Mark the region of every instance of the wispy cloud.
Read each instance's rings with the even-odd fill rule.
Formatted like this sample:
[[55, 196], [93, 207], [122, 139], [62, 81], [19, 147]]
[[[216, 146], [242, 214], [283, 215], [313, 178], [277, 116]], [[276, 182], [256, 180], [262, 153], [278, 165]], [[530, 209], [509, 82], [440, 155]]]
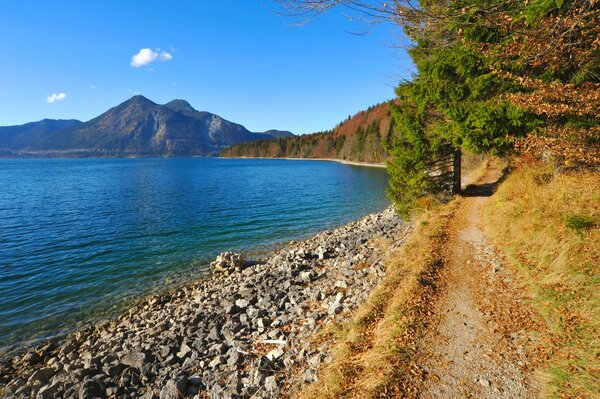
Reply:
[[93, 90], [94, 89], [96, 89], [96, 86], [94, 85], [90, 85], [89, 88]]
[[66, 97], [67, 96], [66, 93], [61, 92], [59, 93], [54, 93], [47, 97], [46, 100], [47, 103], [54, 103], [59, 101], [63, 101]]
[[173, 59], [173, 58], [172, 54], [162, 51], [164, 52], [161, 52], [159, 57], [161, 61], [168, 61]]
[[133, 55], [130, 64], [133, 67], [140, 67], [151, 63], [157, 60], [162, 61], [169, 61], [173, 59], [172, 54], [158, 49], [155, 51], [149, 48], [141, 48], [137, 54]]

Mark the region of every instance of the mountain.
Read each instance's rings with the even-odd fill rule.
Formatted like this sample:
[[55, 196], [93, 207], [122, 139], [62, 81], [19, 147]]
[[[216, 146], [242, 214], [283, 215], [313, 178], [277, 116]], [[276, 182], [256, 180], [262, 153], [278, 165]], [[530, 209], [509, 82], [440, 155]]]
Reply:
[[264, 134], [272, 137], [273, 138], [280, 138], [291, 137], [295, 136], [292, 132], [288, 131], [282, 131], [273, 129], [263, 132], [258, 132], [258, 134]]
[[383, 103], [371, 107], [338, 124], [333, 130], [305, 135], [279, 138], [275, 140], [265, 141], [256, 141], [232, 146], [221, 152], [221, 155], [229, 157], [318, 158], [342, 159], [351, 161], [380, 163], [385, 161], [387, 155], [384, 149], [385, 145], [391, 138], [393, 130], [393, 121], [389, 103]]
[[32, 143], [37, 141], [54, 132], [74, 127], [82, 124], [83, 122], [76, 120], [59, 120], [45, 119], [40, 121], [27, 123], [23, 125], [0, 127], [0, 148], [7, 150], [12, 150], [27, 149]]
[[163, 105], [166, 107], [172, 110], [177, 112], [192, 113], [199, 112], [191, 106], [186, 100], [179, 99], [175, 99]]
[[275, 137], [268, 133], [252, 133], [243, 126], [226, 120], [215, 114], [194, 109], [187, 101], [178, 99], [163, 105], [157, 104], [139, 94], [87, 122], [71, 121], [54, 121], [48, 120], [25, 125], [0, 128], [0, 155], [9, 156], [99, 156], [122, 157], [153, 156], [206, 156], [217, 155], [223, 149], [231, 145], [255, 140], [271, 140]]

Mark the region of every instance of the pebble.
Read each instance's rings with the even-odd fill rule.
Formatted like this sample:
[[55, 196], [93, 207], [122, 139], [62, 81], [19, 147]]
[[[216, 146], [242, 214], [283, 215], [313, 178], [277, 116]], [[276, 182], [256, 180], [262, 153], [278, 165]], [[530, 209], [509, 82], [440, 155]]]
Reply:
[[351, 318], [350, 311], [362, 303], [385, 275], [385, 268], [376, 262], [383, 256], [382, 250], [369, 247], [371, 237], [383, 238], [394, 244], [409, 227], [390, 209], [323, 233], [305, 241], [289, 243], [265, 259], [249, 262], [242, 255], [229, 252], [222, 253], [211, 265], [212, 275], [206, 279], [190, 283], [171, 292], [149, 297], [113, 320], [79, 330], [66, 337], [31, 348], [25, 354], [0, 361], [0, 392], [9, 392], [10, 398], [107, 398], [133, 398], [156, 399], [215, 397], [238, 398], [292, 396], [302, 385], [316, 380], [318, 368], [331, 357], [331, 345], [311, 346], [312, 340], [326, 324]]
[[479, 378], [478, 382], [482, 385], [482, 386], [487, 387], [491, 386], [491, 381], [485, 378]]

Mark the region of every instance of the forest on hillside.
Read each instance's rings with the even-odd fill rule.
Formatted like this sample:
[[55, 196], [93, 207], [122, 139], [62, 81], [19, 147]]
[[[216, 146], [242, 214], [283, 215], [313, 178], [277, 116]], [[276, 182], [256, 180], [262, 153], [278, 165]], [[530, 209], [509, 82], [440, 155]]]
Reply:
[[252, 157], [275, 158], [319, 158], [340, 159], [358, 162], [383, 163], [387, 157], [386, 149], [390, 142], [392, 136], [393, 126], [388, 104], [377, 104], [342, 122], [332, 130], [273, 140], [263, 140], [239, 144], [228, 148], [220, 154], [225, 157]]

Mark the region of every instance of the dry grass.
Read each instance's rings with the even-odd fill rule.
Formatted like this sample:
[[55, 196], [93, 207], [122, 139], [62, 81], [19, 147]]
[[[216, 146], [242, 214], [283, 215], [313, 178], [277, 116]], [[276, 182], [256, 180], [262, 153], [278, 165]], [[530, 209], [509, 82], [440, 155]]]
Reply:
[[405, 384], [411, 376], [404, 360], [414, 351], [414, 342], [418, 338], [416, 332], [424, 330], [416, 325], [428, 308], [435, 291], [433, 280], [440, 263], [445, 227], [459, 199], [447, 206], [426, 211], [422, 216], [418, 228], [406, 244], [385, 259], [387, 271], [384, 281], [371, 294], [367, 302], [356, 311], [351, 321], [333, 326], [327, 331], [328, 338], [335, 340], [333, 361], [320, 371], [318, 382], [307, 387], [297, 396], [308, 399], [403, 397], [409, 387]]
[[591, 171], [565, 174], [555, 174], [551, 167], [540, 164], [521, 166], [508, 177], [486, 207], [485, 222], [487, 232], [506, 254], [518, 278], [529, 294], [531, 306], [538, 311], [547, 326], [550, 335], [541, 377], [545, 385], [544, 396], [550, 398], [597, 398], [600, 391], [600, 274], [600, 174]]

